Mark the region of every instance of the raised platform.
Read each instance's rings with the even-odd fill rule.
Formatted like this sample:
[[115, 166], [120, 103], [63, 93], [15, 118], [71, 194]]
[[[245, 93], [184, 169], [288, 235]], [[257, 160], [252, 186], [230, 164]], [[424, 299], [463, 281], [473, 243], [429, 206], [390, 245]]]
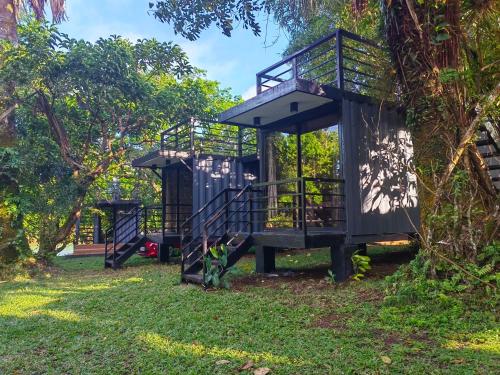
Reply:
[[74, 247], [73, 254], [69, 255], [71, 256], [95, 256], [100, 255], [104, 256], [105, 250], [105, 245], [103, 244], [81, 244], [79, 245], [75, 245]]

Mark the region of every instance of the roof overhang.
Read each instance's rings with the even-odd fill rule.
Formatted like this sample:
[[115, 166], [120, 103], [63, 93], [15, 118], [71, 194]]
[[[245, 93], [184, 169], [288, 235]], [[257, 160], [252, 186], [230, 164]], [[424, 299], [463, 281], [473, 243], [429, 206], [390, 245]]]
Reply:
[[293, 79], [284, 82], [263, 92], [255, 97], [248, 100], [241, 104], [227, 110], [219, 115], [220, 122], [242, 126], [261, 128], [267, 128], [279, 123], [288, 122], [289, 125], [304, 117], [305, 113], [313, 114], [316, 109], [323, 108], [336, 102], [338, 103], [342, 97], [341, 91], [333, 87], [321, 85], [310, 81], [299, 79]]
[[179, 159], [185, 159], [189, 157], [189, 152], [170, 150], [156, 150], [149, 153], [142, 157], [132, 160], [132, 166], [138, 168], [162, 168], [167, 166]]

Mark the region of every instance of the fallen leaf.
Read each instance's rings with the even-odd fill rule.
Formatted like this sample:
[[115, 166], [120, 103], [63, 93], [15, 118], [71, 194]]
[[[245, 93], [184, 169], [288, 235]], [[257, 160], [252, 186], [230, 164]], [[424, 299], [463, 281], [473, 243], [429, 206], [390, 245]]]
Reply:
[[270, 373], [271, 370], [268, 368], [259, 368], [254, 371], [254, 375], [265, 375], [269, 373]]
[[453, 358], [452, 363], [457, 364], [461, 364], [465, 363], [465, 359], [463, 358], [456, 358], [458, 359], [454, 359]]
[[253, 367], [254, 363], [253, 361], [249, 360], [248, 362], [238, 369], [241, 371], [246, 370], [247, 370]]
[[391, 364], [392, 362], [391, 358], [387, 356], [381, 356], [381, 360], [386, 364]]
[[223, 360], [218, 360], [216, 363], [216, 365], [225, 365], [230, 363], [230, 361], [229, 360], [221, 359]]

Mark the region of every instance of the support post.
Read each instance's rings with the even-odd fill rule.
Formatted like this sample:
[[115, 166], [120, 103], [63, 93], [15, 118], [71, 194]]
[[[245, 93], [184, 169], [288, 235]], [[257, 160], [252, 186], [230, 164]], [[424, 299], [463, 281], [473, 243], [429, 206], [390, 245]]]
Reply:
[[275, 271], [275, 258], [276, 248], [272, 247], [260, 246], [255, 246], [256, 256], [256, 273], [269, 273]]
[[302, 152], [301, 133], [301, 129], [300, 125], [296, 125], [297, 133], [296, 138], [297, 158], [296, 163], [298, 183], [297, 181], [297, 191], [298, 195], [297, 207], [298, 208], [297, 213], [298, 228], [304, 231], [305, 225], [304, 219], [305, 213], [303, 212], [304, 198], [303, 193], [302, 176], [303, 172], [302, 171]]
[[292, 60], [292, 79], [297, 79], [299, 75], [298, 73], [298, 69], [297, 60], [298, 59], [294, 58]]
[[330, 247], [331, 251], [332, 271], [334, 273], [336, 281], [346, 281], [353, 272], [352, 261], [351, 259], [352, 255], [356, 249], [356, 245], [350, 245], [342, 243], [335, 243]]
[[342, 31], [341, 29], [337, 29], [336, 34], [336, 54], [337, 62], [336, 60], [337, 70], [336, 72], [337, 76], [337, 87], [342, 90], [344, 90], [344, 81], [343, 58], [343, 54], [342, 35]]
[[94, 244], [98, 244], [103, 243], [103, 239], [101, 227], [101, 218], [99, 214], [94, 214], [93, 217], [93, 242]]
[[181, 226], [180, 219], [180, 170], [181, 169], [177, 168], [176, 173], [176, 233], [180, 233], [180, 224]]
[[166, 216], [167, 212], [166, 213], [167, 203], [167, 171], [165, 167], [163, 167], [161, 173], [161, 190], [162, 212], [162, 231], [161, 229], [162, 235], [162, 241], [164, 241], [165, 235]]
[[163, 243], [159, 244], [158, 243], [159, 248], [159, 252], [158, 257], [160, 263], [168, 263], [170, 260], [170, 248], [169, 244]]
[[361, 255], [366, 256], [367, 254], [367, 244], [365, 243], [361, 243], [363, 244], [359, 244], [358, 247], [359, 251], [359, 255]]

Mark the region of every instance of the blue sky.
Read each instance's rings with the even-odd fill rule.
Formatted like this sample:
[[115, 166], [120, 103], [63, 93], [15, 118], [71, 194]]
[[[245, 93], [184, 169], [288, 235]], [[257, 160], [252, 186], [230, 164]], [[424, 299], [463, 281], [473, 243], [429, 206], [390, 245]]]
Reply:
[[[237, 26], [231, 38], [226, 37], [215, 27], [205, 31], [197, 41], [191, 42], [174, 33], [170, 25], [161, 23], [147, 13], [149, 0], [67, 0], [66, 7], [68, 16], [68, 20], [61, 25], [59, 29], [73, 37], [94, 41], [100, 37], [106, 37], [113, 34], [121, 35], [134, 41], [140, 38], [155, 38], [161, 41], [173, 41], [179, 44], [188, 55], [192, 64], [206, 71], [207, 78], [219, 81], [222, 87], [228, 87], [232, 89], [233, 94], [243, 95], [245, 99], [255, 95], [255, 73], [279, 60], [288, 42], [286, 35], [270, 20], [267, 24], [267, 34], [265, 30], [260, 37], [254, 36], [252, 32]], [[266, 29], [266, 19], [262, 15], [262, 29]]]

